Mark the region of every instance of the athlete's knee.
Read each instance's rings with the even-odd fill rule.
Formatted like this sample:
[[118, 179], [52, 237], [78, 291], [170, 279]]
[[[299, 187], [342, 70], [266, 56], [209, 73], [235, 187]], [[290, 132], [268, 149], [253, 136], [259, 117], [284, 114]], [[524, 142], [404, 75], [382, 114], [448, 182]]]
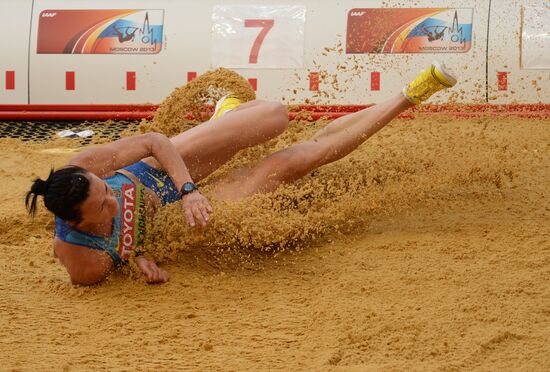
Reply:
[[303, 143], [303, 157], [308, 160], [306, 161], [308, 168], [314, 169], [330, 162], [332, 155], [336, 150], [331, 146], [325, 142], [313, 139]]
[[307, 142], [303, 143], [300, 143], [278, 153], [277, 159], [278, 161], [278, 168], [282, 170], [281, 174], [288, 182], [302, 177], [318, 166], [319, 162], [319, 155], [313, 145]]
[[287, 106], [284, 105], [278, 102], [263, 102], [266, 118], [268, 118], [271, 125], [278, 135], [283, 132], [287, 129], [288, 125], [288, 115]]
[[288, 121], [288, 113], [287, 106], [279, 102], [269, 102], [269, 104], [274, 115], [278, 117], [281, 120]]

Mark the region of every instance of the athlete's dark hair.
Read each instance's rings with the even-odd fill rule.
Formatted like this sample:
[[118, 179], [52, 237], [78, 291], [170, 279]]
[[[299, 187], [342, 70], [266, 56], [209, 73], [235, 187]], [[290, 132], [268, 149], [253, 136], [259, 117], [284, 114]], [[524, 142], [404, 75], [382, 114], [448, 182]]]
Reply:
[[88, 195], [90, 183], [86, 175], [87, 171], [81, 167], [75, 166], [69, 166], [56, 170], [52, 168], [48, 177], [45, 181], [39, 178], [35, 179], [29, 192], [27, 192], [25, 199], [25, 204], [29, 214], [34, 216], [36, 211], [36, 203], [38, 195], [44, 196], [44, 203], [47, 209], [65, 221], [80, 222], [81, 218], [79, 207], [80, 203], [86, 199]]

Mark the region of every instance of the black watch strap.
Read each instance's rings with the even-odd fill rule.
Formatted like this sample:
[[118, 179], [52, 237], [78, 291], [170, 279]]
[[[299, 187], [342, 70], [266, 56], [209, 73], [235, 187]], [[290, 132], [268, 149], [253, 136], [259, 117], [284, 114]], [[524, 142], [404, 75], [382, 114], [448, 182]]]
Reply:
[[180, 190], [180, 195], [183, 196], [184, 196], [198, 189], [198, 188], [194, 183], [190, 182], [187, 182], [183, 184]]

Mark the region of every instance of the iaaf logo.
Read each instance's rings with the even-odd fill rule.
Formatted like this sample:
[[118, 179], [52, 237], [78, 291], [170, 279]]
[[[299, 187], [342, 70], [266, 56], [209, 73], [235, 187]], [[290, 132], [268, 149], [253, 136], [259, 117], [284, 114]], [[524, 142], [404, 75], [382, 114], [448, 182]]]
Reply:
[[58, 14], [55, 12], [46, 12], [42, 13], [41, 17], [44, 18], [52, 18], [56, 16]]
[[353, 17], [362, 16], [367, 13], [365, 12], [367, 11], [352, 11], [350, 15]]

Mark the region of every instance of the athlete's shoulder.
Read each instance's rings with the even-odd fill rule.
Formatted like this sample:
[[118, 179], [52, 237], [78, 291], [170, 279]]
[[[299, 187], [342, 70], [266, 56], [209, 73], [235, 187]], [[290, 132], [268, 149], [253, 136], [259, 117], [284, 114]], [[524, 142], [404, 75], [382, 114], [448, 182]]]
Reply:
[[101, 281], [113, 267], [113, 261], [107, 252], [95, 250], [90, 247], [68, 243], [57, 238], [54, 238], [53, 247], [55, 255], [65, 267], [71, 278], [73, 284], [91, 285]]
[[60, 260], [63, 264], [64, 259], [69, 259], [76, 262], [77, 261], [88, 262], [98, 260], [102, 260], [102, 257], [106, 257], [110, 259], [110, 257], [107, 252], [98, 250], [84, 245], [75, 244], [61, 240], [56, 236], [53, 241], [53, 249], [55, 254]]

